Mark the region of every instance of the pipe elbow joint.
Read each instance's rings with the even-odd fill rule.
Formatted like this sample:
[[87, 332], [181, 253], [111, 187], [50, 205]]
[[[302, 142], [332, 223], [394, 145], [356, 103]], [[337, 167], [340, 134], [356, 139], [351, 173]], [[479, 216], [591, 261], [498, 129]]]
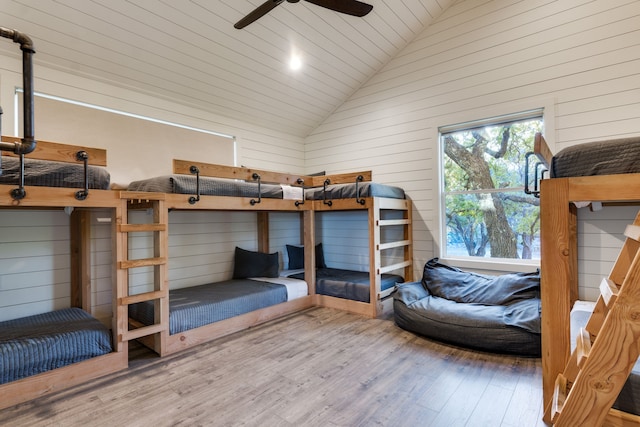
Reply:
[[16, 143], [16, 147], [14, 151], [15, 154], [28, 154], [35, 150], [37, 143], [35, 139], [33, 138], [22, 138], [21, 143]]
[[14, 30], [14, 34], [13, 41], [16, 43], [20, 44], [20, 49], [25, 52], [35, 53], [35, 51], [32, 39], [27, 35], [23, 33]]

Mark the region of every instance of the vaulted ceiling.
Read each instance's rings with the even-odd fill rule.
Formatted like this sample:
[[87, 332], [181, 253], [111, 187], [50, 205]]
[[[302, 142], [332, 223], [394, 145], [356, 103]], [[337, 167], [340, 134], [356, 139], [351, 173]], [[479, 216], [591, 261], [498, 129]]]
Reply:
[[[364, 17], [355, 17], [335, 12], [304, 1], [294, 3], [284, 2], [263, 17], [239, 31], [232, 25], [265, 1], [263, 0], [0, 0], [0, 26], [24, 32], [32, 38], [37, 52], [33, 59], [36, 67], [40, 64], [163, 98], [224, 117], [228, 117], [304, 138], [456, 0], [368, 0], [374, 10]], [[0, 44], [0, 53], [18, 57], [20, 51], [10, 41]], [[288, 67], [291, 54], [299, 55], [303, 63], [301, 70], [293, 71]]]

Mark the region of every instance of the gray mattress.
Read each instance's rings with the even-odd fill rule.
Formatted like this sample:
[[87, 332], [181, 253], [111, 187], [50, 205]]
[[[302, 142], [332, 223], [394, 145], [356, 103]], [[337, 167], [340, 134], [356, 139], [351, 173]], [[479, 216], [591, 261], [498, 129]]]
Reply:
[[[53, 187], [84, 188], [84, 166], [80, 164], [29, 159], [25, 159], [24, 176], [25, 177], [24, 184], [27, 186], [44, 186]], [[2, 156], [2, 175], [0, 175], [0, 184], [13, 185], [19, 185], [19, 159], [14, 157]], [[110, 176], [106, 169], [95, 166], [88, 166], [89, 174], [88, 187], [91, 189], [109, 189], [110, 183]]]
[[8, 321], [0, 322], [0, 383], [6, 383], [112, 352], [111, 336], [108, 329], [100, 322], [84, 311], [78, 308], [70, 308]]
[[563, 149], [553, 157], [550, 167], [550, 176], [553, 178], [600, 175], [634, 173], [640, 172], [640, 137], [613, 140], [581, 144]]
[[[630, 413], [640, 415], [640, 362], [636, 362], [631, 373], [613, 406], [615, 408]], [[576, 344], [576, 339], [580, 329], [586, 326], [590, 316], [590, 312], [581, 310], [573, 310], [571, 314], [571, 335], [572, 349], [574, 349]]]
[[[287, 291], [284, 285], [248, 279], [234, 279], [225, 281], [178, 289], [170, 290], [169, 295], [169, 312], [170, 334], [175, 334], [277, 304], [287, 302]], [[148, 325], [154, 324], [153, 302], [146, 302], [129, 305], [129, 317]]]
[[[316, 272], [316, 293], [319, 294], [363, 302], [370, 302], [370, 276], [368, 272], [355, 271], [331, 268], [318, 268]], [[393, 287], [398, 283], [405, 282], [401, 276], [390, 274], [381, 274], [381, 290], [383, 291]], [[288, 277], [304, 280], [304, 273], [297, 273]]]
[[[175, 174], [162, 176], [131, 182], [128, 187], [128, 191], [138, 191], [170, 193], [196, 195], [196, 176]], [[257, 183], [229, 179], [205, 177], [200, 177], [200, 195], [224, 196], [241, 197], [252, 197], [257, 198], [259, 195]], [[268, 184], [260, 184], [260, 195], [264, 198], [268, 198], [283, 199], [283, 194], [282, 187], [278, 185]]]
[[[356, 184], [343, 184], [327, 185], [326, 199], [345, 199], [358, 197], [380, 197], [401, 199], [405, 199], [405, 195], [404, 190], [398, 187], [369, 182], [358, 183], [358, 189], [359, 195], [356, 194]], [[323, 200], [325, 197], [323, 187], [305, 189], [305, 198], [309, 200]]]

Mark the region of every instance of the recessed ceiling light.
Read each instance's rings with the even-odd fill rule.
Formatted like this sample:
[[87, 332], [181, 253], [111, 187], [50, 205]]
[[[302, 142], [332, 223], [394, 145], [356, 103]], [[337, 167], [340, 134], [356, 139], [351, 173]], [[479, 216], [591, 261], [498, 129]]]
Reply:
[[302, 60], [300, 56], [295, 54], [292, 54], [290, 58], [289, 65], [290, 69], [294, 71], [295, 71], [299, 70], [302, 66]]

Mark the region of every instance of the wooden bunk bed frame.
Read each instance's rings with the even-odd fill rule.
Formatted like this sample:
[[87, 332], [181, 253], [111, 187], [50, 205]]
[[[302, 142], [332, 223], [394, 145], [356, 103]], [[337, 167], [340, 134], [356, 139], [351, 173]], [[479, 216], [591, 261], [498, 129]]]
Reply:
[[[259, 201], [246, 197], [238, 197], [199, 195], [194, 204], [193, 195], [145, 192], [121, 191], [120, 195], [127, 203], [127, 210], [152, 208], [154, 213], [154, 224], [144, 225], [125, 225], [128, 212], [124, 212], [122, 228], [129, 231], [155, 231], [155, 258], [144, 260], [127, 260], [127, 238], [123, 239], [118, 260], [122, 273], [118, 280], [123, 296], [118, 303], [118, 310], [126, 317], [129, 304], [154, 300], [156, 317], [154, 325], [145, 326], [130, 318], [131, 329], [123, 334], [123, 341], [138, 340], [162, 356], [174, 353], [269, 321], [313, 306], [313, 277], [304, 277], [309, 286], [310, 295], [171, 335], [169, 331], [169, 292], [167, 260], [168, 244], [168, 210], [222, 210], [241, 211], [246, 210], [258, 212], [258, 251], [265, 252], [269, 251], [268, 212], [299, 212], [303, 217], [304, 228], [313, 227], [313, 214], [310, 203], [296, 203], [296, 200], [263, 198]], [[275, 182], [290, 185], [303, 185], [305, 177], [245, 168], [174, 160], [173, 169], [175, 174], [190, 174], [193, 166], [197, 167], [201, 176], [251, 181], [257, 173], [263, 182]], [[127, 269], [155, 265], [155, 291], [144, 294], [129, 296]], [[305, 233], [304, 245], [313, 245], [313, 236]], [[305, 263], [314, 262], [311, 254], [305, 254]]]
[[[71, 251], [72, 255], [71, 292], [71, 306], [79, 307], [90, 313], [90, 294], [91, 286], [89, 274], [89, 237], [88, 208], [111, 208], [115, 219], [121, 216], [123, 206], [117, 193], [109, 190], [90, 190], [85, 200], [77, 200], [76, 195], [77, 188], [60, 188], [32, 186], [24, 186], [26, 193], [22, 199], [16, 200], [9, 194], [17, 187], [14, 185], [0, 185], [0, 208], [58, 208], [71, 207], [76, 208], [70, 218], [71, 224]], [[128, 364], [128, 352], [126, 343], [119, 339], [121, 322], [114, 311], [112, 327], [112, 337], [113, 351], [108, 354], [83, 361], [67, 366], [0, 385], [0, 410], [41, 396], [77, 385], [92, 379], [107, 375], [126, 368]], [[76, 154], [80, 150], [89, 154], [88, 164], [106, 167], [106, 151], [101, 149], [74, 146], [43, 141], [39, 141], [34, 151], [26, 157], [37, 159], [77, 163]], [[18, 138], [2, 136], [2, 142], [18, 142]], [[113, 291], [114, 302], [117, 298], [117, 288], [114, 282]], [[116, 251], [117, 240], [114, 232], [113, 243]]]
[[[330, 207], [321, 201], [264, 198], [258, 203], [246, 197], [213, 196], [201, 195], [194, 204], [192, 195], [144, 192], [121, 191], [119, 196], [127, 201], [128, 210], [154, 208], [154, 224], [144, 225], [126, 225], [126, 211], [120, 229], [130, 231], [155, 231], [155, 258], [145, 260], [126, 260], [127, 244], [126, 237], [120, 244], [121, 252], [118, 256], [119, 271], [121, 275], [118, 279], [121, 295], [117, 308], [122, 316], [126, 316], [129, 304], [145, 301], [154, 301], [156, 317], [154, 325], [146, 326], [130, 319], [131, 329], [123, 334], [123, 341], [137, 339], [162, 356], [174, 353], [199, 344], [317, 305], [335, 308], [375, 317], [381, 313], [382, 300], [393, 291], [380, 292], [380, 276], [384, 272], [402, 268], [406, 278], [412, 279], [411, 201], [373, 197], [363, 198], [364, 202], [356, 203], [354, 199], [334, 199]], [[268, 214], [273, 211], [298, 212], [302, 215], [303, 243], [306, 248], [315, 248], [315, 211], [366, 209], [369, 213], [370, 237], [370, 277], [372, 282], [370, 303], [365, 303], [315, 294], [315, 250], [305, 251], [305, 280], [310, 288], [308, 296], [255, 311], [176, 334], [169, 335], [169, 312], [167, 268], [168, 238], [167, 234], [168, 210], [241, 210], [258, 211], [258, 250], [266, 253], [269, 249]], [[178, 160], [173, 161], [173, 171], [177, 174], [190, 174], [195, 166], [202, 176], [253, 181], [257, 173], [264, 182], [309, 187], [322, 187], [328, 177], [332, 183], [353, 183], [359, 176], [371, 180], [371, 172], [344, 174], [328, 176], [298, 176], [267, 171]], [[129, 296], [126, 269], [155, 265], [155, 291], [144, 294]], [[402, 224], [405, 228], [404, 238], [397, 242], [380, 242], [380, 227]], [[404, 261], [391, 266], [381, 266], [381, 251], [398, 247], [404, 247]], [[402, 220], [384, 220], [380, 218], [380, 211], [386, 209], [400, 210], [405, 214]]]
[[[334, 308], [375, 318], [390, 310], [392, 306], [392, 300], [390, 296], [394, 288], [381, 290], [381, 275], [385, 273], [400, 270], [406, 282], [413, 281], [413, 261], [412, 206], [410, 199], [398, 199], [382, 197], [363, 197], [360, 201], [353, 199], [333, 199], [331, 205], [322, 200], [313, 200], [313, 212], [320, 212], [359, 210], [366, 210], [368, 217], [369, 239], [369, 264], [370, 302], [363, 302], [324, 295], [314, 294], [314, 304], [320, 306]], [[346, 184], [353, 183], [360, 178], [364, 181], [371, 181], [371, 171], [364, 172], [312, 177], [312, 187], [322, 187], [327, 178], [331, 184]], [[404, 231], [401, 239], [394, 241], [382, 241], [381, 230], [389, 226], [402, 226]], [[402, 248], [403, 252], [403, 260], [397, 263], [383, 265], [383, 251]], [[385, 210], [401, 211], [402, 219], [383, 219], [381, 213]]]
[[[583, 176], [578, 177], [543, 179], [540, 184], [541, 250], [541, 320], [543, 395], [545, 410], [544, 420], [551, 423], [551, 404], [553, 397], [556, 378], [563, 372], [571, 354], [570, 327], [570, 311], [578, 296], [577, 227], [577, 210], [573, 202], [589, 201], [594, 202], [636, 202], [640, 200], [640, 174], [622, 174], [617, 175]], [[611, 409], [606, 421], [612, 425], [640, 425], [640, 417]], [[552, 153], [541, 134], [536, 134], [534, 151], [541, 162], [548, 167], [551, 163]]]

